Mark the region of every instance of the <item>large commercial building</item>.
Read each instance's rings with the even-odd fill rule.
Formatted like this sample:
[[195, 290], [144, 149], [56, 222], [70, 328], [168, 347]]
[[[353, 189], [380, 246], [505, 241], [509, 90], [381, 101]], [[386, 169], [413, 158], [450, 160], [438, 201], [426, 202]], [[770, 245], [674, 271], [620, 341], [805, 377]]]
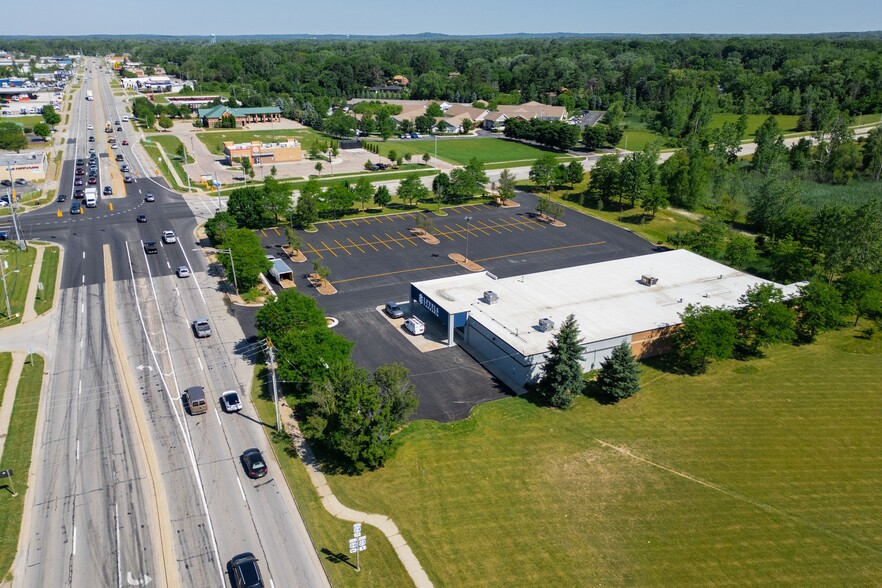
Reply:
[[13, 180], [21, 178], [30, 182], [41, 182], [45, 180], [47, 168], [47, 163], [45, 154], [41, 151], [35, 151], [35, 152], [0, 154], [0, 176]]
[[296, 139], [288, 138], [287, 140], [273, 143], [264, 143], [257, 141], [237, 144], [231, 141], [224, 142], [224, 153], [228, 164], [232, 164], [235, 160], [244, 158], [249, 160], [252, 164], [292, 162], [301, 161], [302, 157], [301, 145]]
[[[680, 315], [689, 304], [732, 308], [751, 286], [771, 282], [728, 267], [685, 250], [675, 250], [653, 254], [501, 279], [486, 272], [411, 283], [411, 308], [417, 316], [446, 330], [448, 346], [456, 341], [500, 379], [516, 391], [523, 391], [525, 384], [539, 380], [550, 342], [569, 313], [574, 315], [587, 348], [583, 364], [585, 370], [597, 369], [614, 347], [627, 340], [636, 356], [646, 357], [665, 352], [670, 345], [669, 336], [680, 323]], [[780, 286], [786, 296], [796, 295], [798, 285]]]

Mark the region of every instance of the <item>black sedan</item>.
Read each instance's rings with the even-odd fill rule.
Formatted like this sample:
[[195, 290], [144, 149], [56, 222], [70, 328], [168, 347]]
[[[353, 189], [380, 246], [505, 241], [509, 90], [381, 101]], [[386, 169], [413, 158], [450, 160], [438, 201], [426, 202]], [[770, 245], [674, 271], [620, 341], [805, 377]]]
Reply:
[[66, 194], [59, 194], [57, 198], [57, 202], [61, 203], [66, 201], [68, 197]]
[[138, 223], [146, 223], [147, 221], [147, 219], [146, 215], [142, 214], [140, 215], [138, 215], [136, 220], [137, 220]]
[[241, 460], [246, 473], [251, 479], [261, 478], [267, 474], [267, 467], [260, 451], [255, 448], [251, 448], [242, 453]]

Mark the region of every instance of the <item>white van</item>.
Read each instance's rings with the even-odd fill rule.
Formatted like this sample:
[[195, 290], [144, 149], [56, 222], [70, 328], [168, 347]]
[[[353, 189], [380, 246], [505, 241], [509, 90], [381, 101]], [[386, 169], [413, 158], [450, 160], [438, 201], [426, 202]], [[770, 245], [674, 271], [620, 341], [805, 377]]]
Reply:
[[415, 317], [407, 318], [404, 323], [404, 327], [413, 335], [422, 335], [425, 331], [425, 324], [419, 319]]

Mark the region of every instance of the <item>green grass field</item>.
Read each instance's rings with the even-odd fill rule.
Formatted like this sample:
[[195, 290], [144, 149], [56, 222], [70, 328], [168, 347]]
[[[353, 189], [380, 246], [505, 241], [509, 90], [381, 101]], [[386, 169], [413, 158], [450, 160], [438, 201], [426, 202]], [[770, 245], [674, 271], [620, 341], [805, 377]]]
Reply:
[[525, 398], [510, 398], [478, 406], [467, 420], [445, 425], [424, 421], [412, 423], [402, 434], [403, 447], [385, 468], [359, 477], [331, 476], [330, 485], [345, 505], [391, 516], [437, 586], [708, 586], [731, 585], [804, 586], [872, 586], [882, 577], [882, 390], [882, 334], [866, 341], [853, 328], [823, 336], [814, 346], [772, 348], [764, 360], [719, 362], [703, 377], [678, 376], [644, 366], [638, 395], [617, 405], [603, 405], [583, 397], [565, 412], [538, 407]]
[[[32, 363], [24, 365], [21, 378], [18, 383], [15, 401], [4, 449], [0, 469], [12, 469], [14, 473], [13, 483], [18, 494], [14, 498], [8, 488], [0, 488], [0, 581], [8, 580], [7, 576], [16, 554], [24, 507], [28, 476], [32, 455], [33, 440], [41, 390], [44, 364], [44, 359], [36, 354], [31, 354]], [[0, 486], [5, 486], [9, 480], [5, 479], [0, 482]]]
[[33, 128], [34, 125], [43, 121], [42, 115], [26, 115], [24, 116], [4, 116], [0, 121], [1, 122], [13, 122], [21, 125], [25, 127]]
[[4, 285], [0, 281], [0, 323], [0, 327], [2, 327], [20, 323], [37, 250], [30, 246], [27, 251], [20, 251], [12, 242], [8, 241], [0, 245], [2, 253], [2, 260], [7, 263], [6, 272], [6, 286], [8, 290], [10, 305], [13, 319], [6, 316]]
[[[847, 184], [824, 184], [805, 179], [800, 182], [802, 201], [805, 205], [815, 209], [819, 208], [826, 204], [841, 204], [851, 206], [858, 206], [867, 202], [878, 201], [880, 197], [880, 183], [867, 179], [854, 180]], [[750, 194], [760, 189], [763, 179], [753, 174], [747, 174], [743, 177], [745, 194]], [[747, 202], [743, 201], [742, 205], [747, 209]]]
[[34, 302], [34, 306], [35, 310], [38, 315], [43, 314], [53, 307], [56, 287], [57, 275], [59, 260], [59, 248], [56, 246], [47, 246], [44, 251], [40, 272], [39, 280], [43, 285], [43, 290], [37, 292]]
[[[527, 166], [547, 153], [569, 157], [556, 151], [547, 150], [501, 138], [465, 138], [463, 139], [441, 139], [437, 141], [437, 158], [456, 164], [465, 165], [474, 157], [483, 163], [493, 163], [519, 161], [526, 161]], [[435, 141], [431, 139], [419, 139], [383, 142], [379, 141], [367, 141], [379, 145], [381, 155], [385, 158], [390, 150], [394, 150], [401, 156], [408, 152], [414, 155], [414, 161], [420, 161], [423, 153], [435, 154]]]
[[[161, 145], [171, 163], [181, 180], [186, 183], [187, 174], [183, 167], [183, 161], [178, 154], [178, 149], [181, 147], [182, 143], [178, 137], [170, 134], [152, 134], [147, 137], [153, 142]], [[187, 150], [188, 158], [190, 156]], [[186, 186], [182, 187], [186, 190]]]
[[[748, 122], [744, 137], [746, 141], [754, 136], [756, 131], [769, 116], [768, 114], [751, 114], [747, 116]], [[793, 115], [775, 115], [782, 132], [786, 134], [797, 132], [796, 128], [799, 116]], [[735, 123], [741, 115], [735, 114], [730, 114], [718, 113], [711, 116], [709, 128], [714, 129], [721, 128], [725, 122]]]

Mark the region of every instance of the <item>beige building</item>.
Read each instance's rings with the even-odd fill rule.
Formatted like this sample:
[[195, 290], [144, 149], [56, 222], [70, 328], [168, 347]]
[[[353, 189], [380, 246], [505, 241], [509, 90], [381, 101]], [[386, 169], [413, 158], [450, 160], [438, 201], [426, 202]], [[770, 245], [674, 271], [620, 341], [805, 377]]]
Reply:
[[31, 182], [41, 182], [45, 180], [47, 163], [45, 155], [42, 151], [35, 151], [35, 152], [12, 154], [4, 154], [0, 155], [0, 176], [13, 180], [21, 178]]
[[264, 143], [257, 141], [237, 144], [231, 141], [224, 142], [224, 153], [228, 165], [239, 159], [246, 158], [253, 164], [262, 163], [272, 163], [295, 162], [302, 160], [302, 152], [300, 143], [295, 139], [289, 138], [284, 141], [272, 143]]

